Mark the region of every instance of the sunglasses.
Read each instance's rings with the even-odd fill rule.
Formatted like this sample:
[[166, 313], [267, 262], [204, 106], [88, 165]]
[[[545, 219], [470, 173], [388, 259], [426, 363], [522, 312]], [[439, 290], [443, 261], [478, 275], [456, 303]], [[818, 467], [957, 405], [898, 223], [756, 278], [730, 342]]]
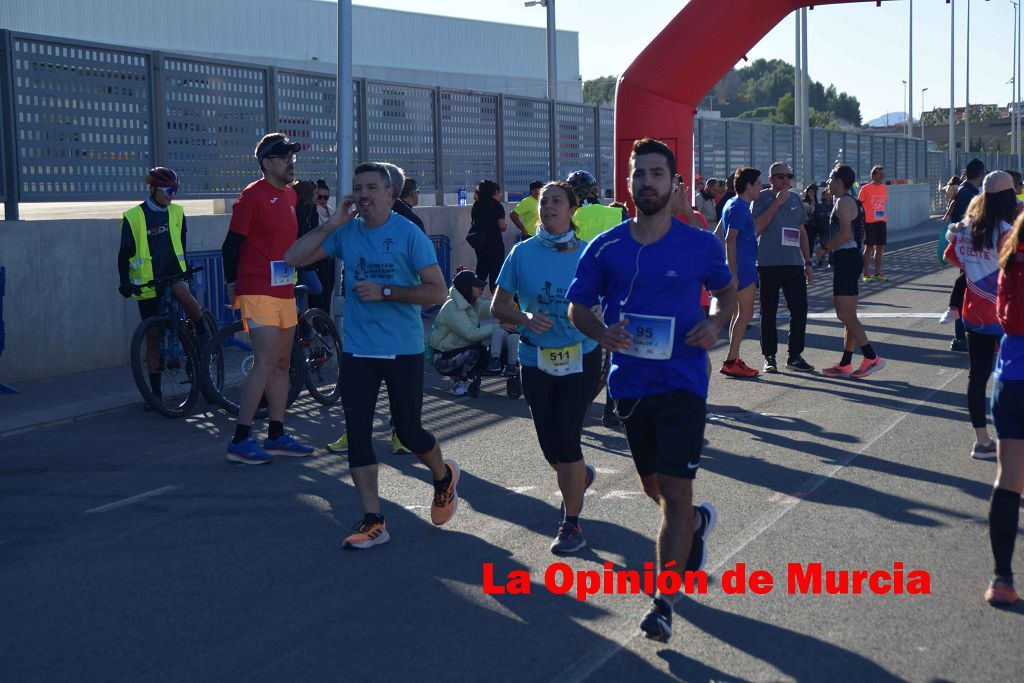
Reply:
[[162, 192], [169, 197], [174, 196], [177, 192], [177, 188], [171, 187], [159, 187], [155, 188]]
[[321, 194], [319, 194], [315, 197], [319, 200], [323, 200], [325, 201], [329, 199], [329, 195]]
[[790, 173], [786, 174], [787, 173], [778, 173], [771, 176], [777, 180], [791, 180], [794, 178], [794, 174]]

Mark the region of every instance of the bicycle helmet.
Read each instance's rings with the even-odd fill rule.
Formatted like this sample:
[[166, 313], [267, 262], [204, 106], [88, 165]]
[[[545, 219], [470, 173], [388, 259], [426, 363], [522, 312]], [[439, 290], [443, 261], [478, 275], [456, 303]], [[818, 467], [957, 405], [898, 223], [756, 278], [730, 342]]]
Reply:
[[569, 175], [566, 181], [572, 188], [576, 195], [581, 206], [588, 199], [599, 199], [599, 187], [596, 178], [589, 172], [582, 170], [577, 170]]
[[175, 171], [166, 167], [155, 167], [149, 171], [146, 180], [147, 185], [155, 187], [168, 187], [179, 188], [179, 178]]

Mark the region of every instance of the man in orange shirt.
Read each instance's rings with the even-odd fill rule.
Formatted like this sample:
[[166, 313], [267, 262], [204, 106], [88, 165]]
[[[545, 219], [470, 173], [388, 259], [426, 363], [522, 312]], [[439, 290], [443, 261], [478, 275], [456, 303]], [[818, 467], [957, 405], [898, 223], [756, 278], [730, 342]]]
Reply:
[[[887, 235], [886, 212], [887, 188], [884, 182], [884, 167], [876, 165], [870, 170], [871, 182], [863, 186], [858, 195], [858, 200], [863, 204], [865, 213], [865, 248], [863, 256], [863, 282], [886, 281], [887, 279], [882, 272], [883, 253]], [[869, 266], [873, 256], [875, 271], [874, 277], [869, 275]]]

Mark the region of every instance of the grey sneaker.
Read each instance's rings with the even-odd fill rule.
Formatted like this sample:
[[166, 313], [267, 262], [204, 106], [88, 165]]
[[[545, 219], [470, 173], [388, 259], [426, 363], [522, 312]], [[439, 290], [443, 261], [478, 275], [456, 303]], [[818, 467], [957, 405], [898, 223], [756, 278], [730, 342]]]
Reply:
[[586, 547], [586, 542], [580, 524], [573, 524], [567, 521], [563, 521], [560, 526], [557, 534], [550, 547], [551, 553], [558, 555], [569, 554]]
[[717, 513], [713, 505], [709, 503], [704, 503], [695, 508], [700, 519], [700, 525], [695, 529], [687, 562], [684, 571], [697, 571], [703, 569], [706, 563], [707, 555], [706, 542], [717, 524]]
[[995, 441], [990, 441], [986, 444], [975, 442], [972, 450], [971, 457], [976, 460], [992, 460], [996, 459], [997, 447]]
[[808, 363], [799, 354], [788, 358], [786, 368], [800, 372], [813, 372], [815, 368]]

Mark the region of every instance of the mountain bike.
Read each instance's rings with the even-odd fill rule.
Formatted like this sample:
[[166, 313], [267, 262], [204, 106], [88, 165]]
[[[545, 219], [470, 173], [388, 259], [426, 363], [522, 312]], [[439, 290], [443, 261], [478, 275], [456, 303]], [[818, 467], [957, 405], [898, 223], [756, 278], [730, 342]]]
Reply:
[[[179, 417], [189, 414], [202, 390], [199, 371], [200, 355], [200, 339], [210, 339], [217, 334], [217, 325], [208, 309], [202, 309], [204, 332], [197, 330], [193, 322], [180, 313], [172, 291], [173, 284], [180, 280], [190, 281], [203, 267], [190, 267], [182, 273], [154, 279], [142, 286], [155, 288], [159, 302], [159, 313], [142, 321], [133, 334], [129, 353], [134, 379], [141, 394], [149, 407], [166, 417]], [[160, 375], [158, 387], [151, 386], [150, 375]]]

